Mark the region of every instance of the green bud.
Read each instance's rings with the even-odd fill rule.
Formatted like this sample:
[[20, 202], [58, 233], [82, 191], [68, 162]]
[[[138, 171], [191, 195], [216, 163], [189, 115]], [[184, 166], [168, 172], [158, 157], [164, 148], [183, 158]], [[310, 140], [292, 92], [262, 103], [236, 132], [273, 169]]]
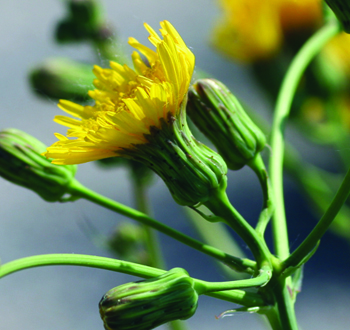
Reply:
[[68, 8], [68, 15], [58, 25], [56, 31], [56, 39], [60, 42], [73, 42], [87, 40], [91, 40], [98, 41], [105, 40], [111, 37], [112, 33], [105, 25], [100, 1], [96, 0], [70, 0], [66, 1]]
[[246, 113], [239, 102], [223, 83], [213, 79], [200, 79], [189, 90], [189, 99], [187, 107], [188, 114], [197, 127], [210, 139], [226, 162], [228, 167], [233, 170], [237, 170], [241, 168], [256, 156], [264, 147], [266, 143], [265, 135], [262, 132], [252, 121]]
[[125, 284], [114, 288], [107, 292], [102, 298], [99, 304], [100, 314], [106, 330], [145, 330], [152, 329], [167, 322], [179, 319], [183, 320], [189, 318], [194, 315], [197, 307], [198, 295], [194, 288], [194, 281], [183, 268], [175, 268], [155, 278]]
[[33, 89], [38, 95], [51, 98], [60, 99], [71, 99], [78, 100], [76, 99], [84, 100], [88, 98], [88, 91], [94, 89], [92, 82], [94, 78], [94, 75], [92, 71], [92, 66], [67, 59], [59, 58], [52, 58], [54, 59], [49, 59], [31, 71], [30, 76], [30, 81]]
[[146, 250], [145, 246], [146, 240], [145, 229], [141, 225], [128, 222], [121, 222], [116, 228], [113, 234], [109, 240], [108, 238], [107, 244], [108, 248], [120, 259], [149, 265], [149, 255]]
[[169, 111], [167, 119], [160, 119], [161, 127], [150, 127], [150, 134], [144, 135], [148, 143], [134, 145], [132, 149], [126, 149], [120, 153], [123, 157], [128, 157], [145, 164], [160, 176], [168, 187], [175, 201], [180, 205], [195, 206], [210, 200], [213, 195], [219, 191], [226, 189], [226, 179], [227, 167], [221, 156], [194, 138], [186, 122], [185, 105], [175, 118]]
[[64, 201], [63, 197], [67, 191], [67, 187], [74, 177], [77, 167], [74, 165], [59, 166], [52, 164], [50, 160], [41, 155], [46, 149], [45, 145], [35, 138], [17, 129], [8, 129], [0, 132], [0, 175], [11, 182], [32, 190], [41, 196], [44, 200], [52, 202], [57, 201]]
[[342, 25], [344, 30], [346, 33], [350, 33], [350, 2], [347, 0], [325, 0], [328, 5], [333, 11]]

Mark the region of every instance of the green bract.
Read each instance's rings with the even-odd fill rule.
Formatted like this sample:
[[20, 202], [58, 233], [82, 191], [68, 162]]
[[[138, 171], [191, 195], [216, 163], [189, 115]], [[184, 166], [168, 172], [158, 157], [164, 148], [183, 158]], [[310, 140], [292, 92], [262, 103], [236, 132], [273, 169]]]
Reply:
[[237, 170], [241, 168], [251, 160], [264, 148], [266, 141], [265, 135], [262, 132], [252, 121], [246, 113], [239, 102], [223, 83], [213, 79], [203, 79], [197, 81], [189, 90], [189, 98], [187, 108], [189, 116], [199, 129], [210, 139], [226, 162], [228, 167], [233, 170]]
[[195, 312], [197, 307], [198, 295], [194, 288], [194, 281], [183, 268], [175, 268], [155, 278], [125, 284], [114, 288], [108, 291], [102, 298], [99, 304], [101, 317], [107, 330], [148, 330], [173, 320], [190, 318]]
[[127, 149], [119, 153], [123, 156], [128, 157], [141, 162], [147, 165], [152, 169], [164, 180], [176, 202], [181, 205], [192, 206], [208, 201], [217, 190], [226, 190], [226, 179], [227, 167], [224, 161], [220, 155], [195, 139], [190, 131], [186, 121], [185, 109], [181, 109], [179, 115], [175, 117], [169, 112], [167, 120], [161, 119], [161, 128], [150, 127], [150, 134], [144, 135], [148, 143], [133, 145], [133, 148]]
[[7, 129], [0, 132], [0, 175], [11, 182], [30, 189], [34, 191], [41, 196], [44, 200], [52, 202], [57, 201], [62, 201], [64, 195], [67, 191], [67, 187], [74, 177], [77, 167], [74, 165], [58, 166], [53, 164], [47, 159], [41, 155], [46, 149], [45, 145], [35, 138], [26, 133], [16, 129]]

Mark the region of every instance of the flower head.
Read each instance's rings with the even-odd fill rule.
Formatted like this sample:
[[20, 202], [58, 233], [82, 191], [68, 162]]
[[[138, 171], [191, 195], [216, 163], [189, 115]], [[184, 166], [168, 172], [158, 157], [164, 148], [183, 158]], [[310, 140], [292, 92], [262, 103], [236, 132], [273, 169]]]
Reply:
[[319, 23], [321, 16], [321, 0], [267, 0], [263, 1], [255, 0], [246, 1], [236, 0], [220, 0], [221, 5], [224, 17], [222, 17], [214, 30], [212, 40], [213, 46], [226, 55], [243, 62], [251, 62], [268, 59], [278, 52], [283, 42], [285, 34], [308, 27], [313, 27]]
[[60, 140], [47, 149], [46, 156], [54, 159], [53, 164], [77, 164], [120, 155], [120, 150], [131, 149], [136, 145], [146, 143], [145, 134], [149, 134], [151, 127], [161, 127], [160, 119], [167, 118], [168, 114], [177, 115], [188, 89], [195, 63], [194, 56], [175, 29], [168, 21], [160, 22], [162, 39], [157, 34], [149, 25], [145, 24], [145, 28], [150, 33], [149, 40], [156, 47], [155, 51], [143, 45], [133, 38], [129, 38], [129, 44], [138, 50], [146, 58], [147, 64], [143, 61], [139, 53], [135, 51], [132, 55], [134, 70], [125, 65], [123, 66], [114, 62], [110, 62], [111, 69], [105, 69], [95, 66], [93, 71], [97, 79], [94, 80], [95, 90], [88, 93], [95, 100], [95, 104], [91, 106], [84, 106], [65, 100], [61, 100], [58, 106], [64, 111], [78, 119], [62, 116], [56, 116], [54, 121], [69, 127], [66, 137], [60, 134], [55, 135]]

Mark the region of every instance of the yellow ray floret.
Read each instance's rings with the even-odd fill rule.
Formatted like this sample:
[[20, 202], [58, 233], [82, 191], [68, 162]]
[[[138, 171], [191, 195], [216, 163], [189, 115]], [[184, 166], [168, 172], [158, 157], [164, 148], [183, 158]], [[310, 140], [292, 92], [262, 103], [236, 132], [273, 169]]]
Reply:
[[132, 55], [134, 70], [125, 65], [124, 66], [114, 62], [110, 63], [110, 70], [95, 66], [93, 71], [96, 77], [94, 81], [95, 90], [89, 92], [89, 96], [95, 100], [95, 104], [91, 106], [84, 106], [65, 100], [60, 100], [58, 106], [64, 111], [76, 118], [61, 116], [55, 116], [55, 122], [68, 127], [67, 137], [57, 134], [58, 141], [48, 148], [45, 154], [46, 158], [53, 158], [53, 164], [77, 164], [109, 157], [117, 156], [120, 150], [132, 148], [134, 144], [146, 143], [144, 135], [148, 134], [151, 126], [160, 127], [160, 119], [165, 118], [169, 112], [176, 116], [180, 110], [180, 106], [187, 92], [194, 68], [195, 58], [173, 26], [168, 21], [162, 21], [160, 30], [162, 38], [146, 23], [145, 27], [150, 34], [149, 40], [157, 49], [153, 50], [141, 44], [134, 38], [129, 38], [129, 44], [139, 51], [147, 60], [148, 64], [144, 62], [139, 53], [135, 51]]

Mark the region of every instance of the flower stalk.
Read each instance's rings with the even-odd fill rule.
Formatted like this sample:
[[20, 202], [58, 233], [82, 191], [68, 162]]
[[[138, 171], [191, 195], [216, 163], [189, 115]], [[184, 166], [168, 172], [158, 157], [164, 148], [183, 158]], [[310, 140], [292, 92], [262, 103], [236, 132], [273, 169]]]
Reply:
[[[103, 257], [77, 254], [47, 254], [45, 255], [41, 255], [33, 256], [17, 259], [2, 265], [0, 269], [0, 278], [25, 269], [46, 266], [69, 265], [103, 269], [146, 278], [151, 278], [159, 276], [165, 273], [167, 271], [147, 266], [121, 260]], [[203, 293], [205, 294], [220, 299], [234, 303], [241, 304], [245, 306], [255, 306], [264, 305], [264, 300], [257, 294], [240, 290], [226, 290], [228, 291]], [[204, 282], [194, 279], [194, 280], [201, 284]]]
[[243, 271], [252, 274], [255, 272], [256, 263], [248, 258], [238, 258], [229, 255], [219, 249], [213, 247], [202, 243], [182, 233], [151, 218], [145, 214], [132, 208], [126, 206], [101, 195], [85, 187], [76, 180], [73, 180], [68, 188], [69, 192], [74, 196], [78, 198], [83, 198], [113, 211], [126, 216], [151, 227], [185, 244], [199, 251], [215, 258], [223, 262], [230, 267], [239, 271]]

